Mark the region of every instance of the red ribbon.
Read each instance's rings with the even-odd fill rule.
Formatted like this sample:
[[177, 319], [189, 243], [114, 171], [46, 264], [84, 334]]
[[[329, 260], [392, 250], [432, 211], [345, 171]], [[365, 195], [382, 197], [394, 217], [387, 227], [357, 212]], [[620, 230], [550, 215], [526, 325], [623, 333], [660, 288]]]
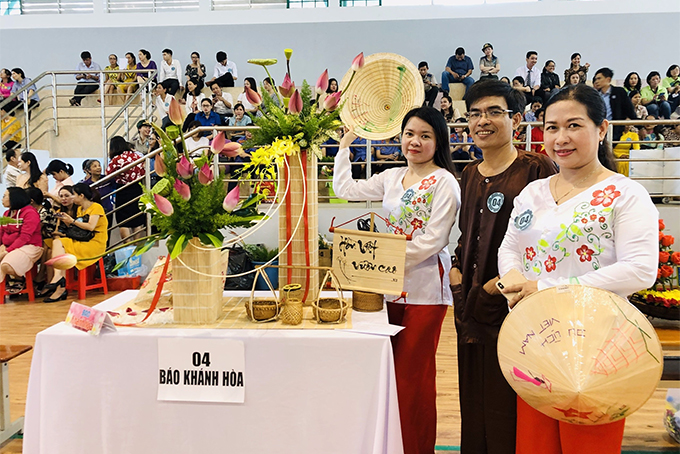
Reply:
[[[286, 243], [288, 244], [291, 238], [291, 204], [292, 206], [291, 197], [291, 193], [292, 185], [290, 181], [290, 157], [286, 156], [287, 165], [285, 169], [285, 179], [287, 186], [287, 190], [285, 195], [286, 213]], [[292, 265], [293, 258], [292, 243], [291, 241], [287, 248], [287, 263]], [[287, 268], [287, 284], [291, 284], [292, 278], [292, 268]]]
[[161, 296], [164, 285], [166, 279], [168, 266], [170, 261], [170, 255], [168, 252], [165, 262], [161, 276], [158, 284], [150, 307], [144, 319], [139, 322], [135, 323], [127, 324], [123, 324], [115, 323], [116, 326], [135, 326], [146, 321], [155, 310]]
[[305, 289], [302, 301], [305, 302], [308, 295], [310, 280], [310, 268], [309, 270], [310, 262], [309, 237], [308, 206], [309, 204], [309, 188], [307, 178], [307, 150], [303, 149], [301, 152], [302, 168], [303, 177], [305, 182], [305, 187], [306, 191], [305, 198], [305, 203], [303, 207], [304, 231], [305, 257], [307, 269], [306, 268]]

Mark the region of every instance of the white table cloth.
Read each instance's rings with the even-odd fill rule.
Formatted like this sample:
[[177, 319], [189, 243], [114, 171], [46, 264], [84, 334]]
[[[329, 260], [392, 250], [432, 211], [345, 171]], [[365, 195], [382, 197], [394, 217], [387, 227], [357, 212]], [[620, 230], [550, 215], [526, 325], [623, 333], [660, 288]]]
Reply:
[[[337, 330], [222, 330], [123, 328], [94, 337], [61, 323], [40, 332], [36, 338], [27, 397], [23, 446], [24, 454], [129, 454], [254, 453], [261, 454], [312, 453], [316, 454], [403, 453], [390, 337]], [[157, 339], [165, 336], [236, 339], [244, 341], [247, 381], [244, 404], [168, 402], [157, 401], [158, 372]], [[353, 313], [353, 329], [388, 323], [385, 311], [378, 313]], [[135, 295], [134, 291], [126, 291], [102, 303], [96, 308], [108, 310], [119, 306]]]

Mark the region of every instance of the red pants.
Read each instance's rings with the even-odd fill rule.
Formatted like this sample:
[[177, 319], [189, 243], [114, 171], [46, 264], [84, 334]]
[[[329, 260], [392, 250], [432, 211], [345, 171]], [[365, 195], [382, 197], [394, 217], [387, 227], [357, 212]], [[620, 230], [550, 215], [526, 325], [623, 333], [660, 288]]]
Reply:
[[387, 303], [389, 323], [406, 327], [392, 339], [402, 433], [404, 454], [433, 454], [435, 445], [437, 416], [436, 409], [436, 372], [435, 357], [442, 325], [448, 306], [442, 305], [415, 305], [392, 303]]
[[604, 425], [580, 425], [563, 422], [553, 419], [534, 409], [518, 397], [517, 404], [517, 435], [516, 454], [620, 454], [625, 423], [625, 419]]

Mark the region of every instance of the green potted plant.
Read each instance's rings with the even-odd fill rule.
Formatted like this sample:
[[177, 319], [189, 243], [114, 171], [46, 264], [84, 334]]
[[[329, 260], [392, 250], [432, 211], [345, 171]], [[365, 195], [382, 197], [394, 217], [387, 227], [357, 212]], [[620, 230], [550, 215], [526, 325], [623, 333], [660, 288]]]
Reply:
[[[269, 249], [265, 244], [245, 244], [244, 248], [250, 254], [252, 262], [256, 267], [264, 265], [273, 259], [278, 255], [278, 248]], [[263, 270], [267, 275], [272, 285], [276, 289], [278, 286], [278, 268], [272, 267], [268, 267]], [[262, 276], [258, 276], [255, 286], [255, 290], [267, 290], [269, 289], [264, 278]], [[278, 259], [272, 262], [271, 265], [278, 265]]]

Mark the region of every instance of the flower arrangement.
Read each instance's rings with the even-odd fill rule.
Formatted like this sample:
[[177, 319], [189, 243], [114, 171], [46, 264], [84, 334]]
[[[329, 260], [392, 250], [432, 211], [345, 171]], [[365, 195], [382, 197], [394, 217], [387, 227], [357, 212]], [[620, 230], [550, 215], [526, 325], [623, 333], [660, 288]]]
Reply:
[[[647, 303], [653, 305], [668, 307], [680, 307], [680, 273], [678, 272], [680, 264], [680, 252], [674, 252], [671, 248], [675, 240], [673, 236], [664, 234], [665, 225], [663, 220], [659, 220], [659, 267], [657, 273], [657, 278], [653, 286], [649, 289], [636, 293]], [[676, 286], [672, 285], [674, 280], [676, 281]]]
[[[239, 143], [226, 140], [223, 131], [216, 135], [208, 149], [204, 149], [200, 157], [190, 158], [184, 139], [178, 131], [184, 120], [183, 109], [173, 97], [169, 109], [169, 117], [176, 128], [168, 127], [168, 134], [154, 124], [153, 126], [160, 140], [162, 151], [155, 157], [155, 167], [157, 175], [162, 178], [150, 190], [146, 190], [140, 199], [145, 211], [152, 214], [151, 223], [159, 232], [146, 238], [146, 242], [138, 247], [134, 254], [138, 255], [149, 249], [157, 240], [168, 238], [167, 245], [171, 260], [181, 253], [192, 238], [197, 238], [205, 245], [221, 248], [224, 238], [219, 229], [230, 227], [247, 227], [262, 219], [264, 214], [257, 212], [257, 206], [264, 196], [256, 193], [242, 202], [239, 199], [239, 186], [227, 193], [222, 173], [215, 175], [211, 164], [215, 155], [219, 154], [232, 157], [238, 154], [241, 147]], [[181, 144], [176, 147], [173, 140], [181, 136]]]
[[[325, 93], [329, 84], [328, 69], [323, 72], [313, 88], [304, 80], [300, 88], [296, 87], [290, 75], [290, 61], [293, 51], [287, 48], [284, 52], [286, 57], [287, 71], [283, 82], [279, 87], [273, 86], [273, 92], [271, 96], [262, 88], [262, 95], [249, 88], [246, 91], [246, 97], [251, 104], [258, 107], [262, 115], [252, 117], [254, 124], [261, 129], [252, 131], [252, 138], [243, 143], [245, 148], [262, 146], [251, 154], [251, 162], [244, 166], [243, 173], [247, 179], [255, 175], [261, 178], [275, 178], [275, 165], [280, 165], [286, 157], [299, 154], [301, 149], [308, 149], [318, 157], [321, 157], [321, 145], [330, 138], [338, 139], [336, 131], [342, 124], [339, 118], [342, 98], [342, 91], [330, 94], [321, 101], [321, 95]], [[251, 59], [249, 63], [262, 66], [272, 81], [268, 67], [277, 63], [277, 59]], [[354, 75], [364, 64], [363, 52], [354, 59], [352, 66], [353, 73], [348, 86], [352, 81]]]

